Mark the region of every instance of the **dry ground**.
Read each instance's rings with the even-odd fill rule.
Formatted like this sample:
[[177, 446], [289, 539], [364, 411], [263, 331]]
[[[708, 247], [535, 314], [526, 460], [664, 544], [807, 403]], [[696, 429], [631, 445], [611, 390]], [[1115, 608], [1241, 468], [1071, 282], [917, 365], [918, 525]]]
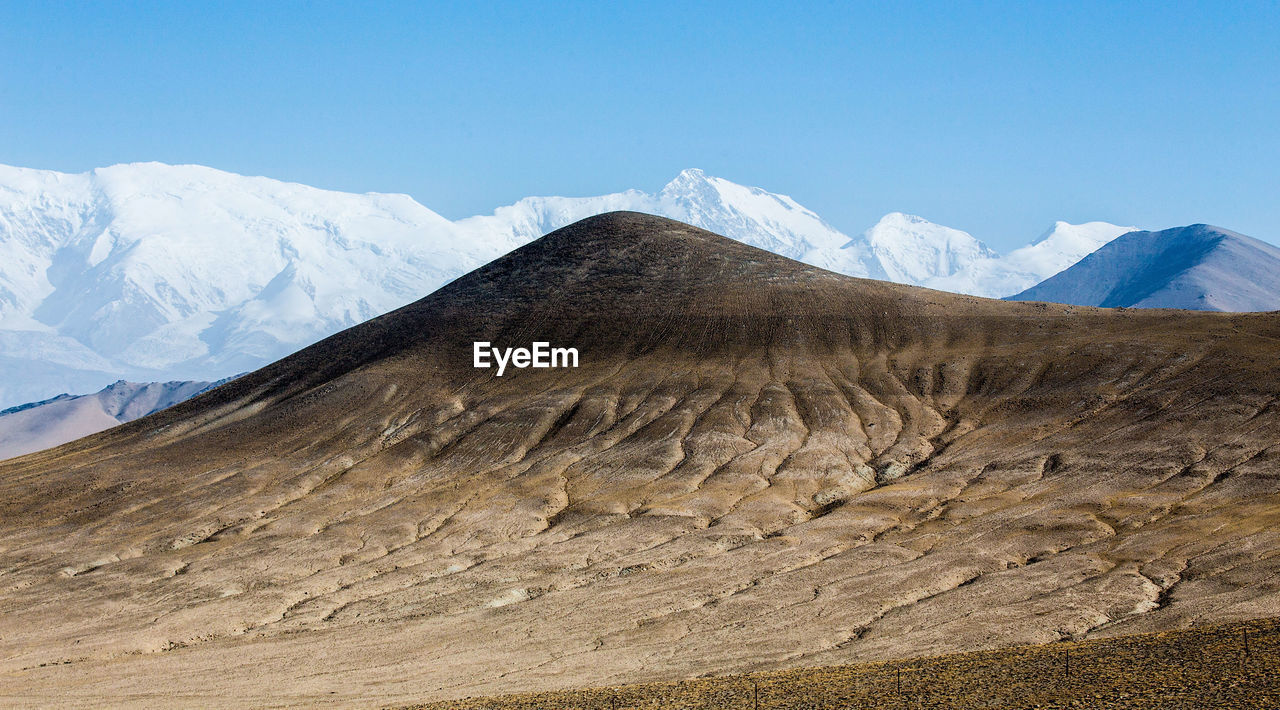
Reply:
[[1280, 708], [1280, 620], [1272, 619], [1080, 642], [1068, 642], [881, 663], [775, 672], [675, 682], [459, 700], [413, 706], [414, 710], [630, 710], [663, 709], [832, 710], [852, 708], [1112, 708], [1131, 710], [1200, 710], [1206, 708]]

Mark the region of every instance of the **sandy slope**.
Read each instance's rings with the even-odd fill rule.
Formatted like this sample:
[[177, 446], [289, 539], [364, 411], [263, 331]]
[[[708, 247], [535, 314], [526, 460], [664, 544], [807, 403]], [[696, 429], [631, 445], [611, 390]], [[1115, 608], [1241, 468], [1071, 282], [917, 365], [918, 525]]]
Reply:
[[[621, 213], [586, 220], [545, 237], [417, 302], [163, 413], [57, 449], [0, 464], [0, 681], [34, 704], [365, 705], [882, 659], [1167, 628], [1274, 614], [1280, 599], [1279, 316], [1116, 310], [990, 301], [838, 276], [663, 219]], [[499, 378], [471, 367], [472, 340], [518, 345], [537, 339], [580, 348], [583, 366], [575, 370], [520, 370]]]

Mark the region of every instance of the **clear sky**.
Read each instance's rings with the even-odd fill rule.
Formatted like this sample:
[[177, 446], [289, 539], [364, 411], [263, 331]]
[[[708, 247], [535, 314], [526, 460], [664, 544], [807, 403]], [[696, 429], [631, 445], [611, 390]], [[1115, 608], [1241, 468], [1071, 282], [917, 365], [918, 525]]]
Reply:
[[656, 190], [685, 167], [791, 195], [846, 233], [861, 232], [886, 211], [903, 210], [970, 232], [1003, 251], [1035, 238], [1056, 219], [1109, 221], [1155, 228], [1206, 221], [1280, 242], [1280, 2], [1182, 3], [753, 3], [495, 3], [53, 3], [0, 1], [0, 163], [77, 172], [123, 161], [195, 163], [342, 190], [404, 192], [449, 218], [463, 217], [533, 194], [590, 195], [630, 188]]

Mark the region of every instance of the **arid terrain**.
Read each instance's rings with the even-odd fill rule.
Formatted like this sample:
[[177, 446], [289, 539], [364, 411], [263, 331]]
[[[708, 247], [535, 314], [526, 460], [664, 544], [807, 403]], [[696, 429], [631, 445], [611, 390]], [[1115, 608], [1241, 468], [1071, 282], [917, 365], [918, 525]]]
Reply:
[[[171, 409], [62, 447], [0, 463], [0, 704], [24, 706], [375, 706], [869, 662], [1192, 627], [1277, 615], [1280, 596], [1280, 316], [1091, 308], [987, 300], [840, 276], [661, 218], [615, 212], [560, 229], [411, 304]], [[476, 370], [472, 342], [514, 347], [540, 341], [580, 350], [577, 369]]]
[[1206, 708], [1274, 708], [1280, 706], [1280, 622], [1270, 619], [1076, 642], [1062, 642], [935, 657], [648, 684], [456, 700], [413, 706], [413, 710], [838, 710], [848, 708], [1087, 708], [1137, 710], [1202, 710]]

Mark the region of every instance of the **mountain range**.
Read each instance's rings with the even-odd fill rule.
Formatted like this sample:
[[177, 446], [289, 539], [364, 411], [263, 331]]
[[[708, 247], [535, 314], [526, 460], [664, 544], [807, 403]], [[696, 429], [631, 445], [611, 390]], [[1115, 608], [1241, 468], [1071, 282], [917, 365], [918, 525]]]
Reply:
[[261, 366], [335, 332], [413, 301], [464, 273], [550, 231], [586, 216], [623, 209], [667, 216], [800, 261], [842, 273], [992, 297], [1013, 295], [1060, 271], [1130, 228], [1095, 222], [1077, 226], [1060, 222], [1034, 243], [1001, 257], [967, 233], [894, 212], [855, 238], [842, 233], [791, 198], [687, 169], [656, 193], [631, 191], [586, 198], [531, 197], [481, 216], [451, 221], [403, 195], [342, 193], [258, 177], [246, 177], [199, 166], [144, 163], [107, 167], [79, 175], [0, 166], [0, 407], [40, 400], [62, 393], [92, 392], [120, 378], [136, 381], [213, 380]]
[[[163, 411], [56, 448], [0, 462], [0, 703], [17, 707], [396, 707], [492, 694], [693, 679], [703, 676], [889, 660], [865, 682], [901, 689], [893, 703], [912, 706], [920, 656], [1115, 636], [1275, 616], [1280, 600], [1280, 314], [1101, 308], [988, 299], [836, 274], [657, 216], [620, 212], [586, 218], [521, 247], [421, 298]], [[476, 370], [472, 342], [508, 347], [543, 341], [581, 352], [579, 367]], [[1078, 706], [1100, 707], [1097, 681], [1120, 678], [1127, 694], [1144, 688], [1107, 657], [1064, 643]], [[1238, 689], [1263, 708], [1275, 687], [1235, 637], [1212, 642], [1257, 685]], [[1006, 683], [1027, 681], [1017, 668], [974, 653], [965, 666]], [[822, 707], [781, 701], [761, 684], [759, 707]], [[657, 698], [589, 707], [673, 707]], [[1254, 657], [1272, 652], [1274, 641], [1253, 636]], [[1125, 707], [1169, 707], [1126, 694]], [[520, 707], [563, 707], [530, 697]]]

